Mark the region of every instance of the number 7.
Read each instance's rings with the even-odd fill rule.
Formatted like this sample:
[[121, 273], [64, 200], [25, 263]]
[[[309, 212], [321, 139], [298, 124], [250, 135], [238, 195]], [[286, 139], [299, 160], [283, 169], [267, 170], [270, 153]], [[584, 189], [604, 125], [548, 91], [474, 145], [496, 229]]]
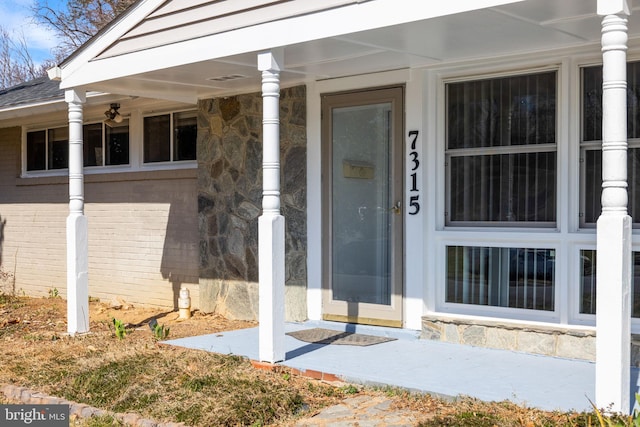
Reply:
[[413, 138], [411, 142], [411, 149], [414, 150], [416, 149], [416, 143], [419, 132], [418, 130], [411, 130], [413, 131], [409, 131], [408, 136]]

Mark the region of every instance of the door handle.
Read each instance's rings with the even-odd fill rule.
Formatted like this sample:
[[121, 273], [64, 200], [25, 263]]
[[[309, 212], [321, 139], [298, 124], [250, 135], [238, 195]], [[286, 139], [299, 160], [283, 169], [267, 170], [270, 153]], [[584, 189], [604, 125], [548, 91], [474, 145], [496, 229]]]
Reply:
[[399, 201], [393, 206], [392, 206], [390, 210], [394, 212], [396, 214], [400, 214], [401, 212], [401, 201]]

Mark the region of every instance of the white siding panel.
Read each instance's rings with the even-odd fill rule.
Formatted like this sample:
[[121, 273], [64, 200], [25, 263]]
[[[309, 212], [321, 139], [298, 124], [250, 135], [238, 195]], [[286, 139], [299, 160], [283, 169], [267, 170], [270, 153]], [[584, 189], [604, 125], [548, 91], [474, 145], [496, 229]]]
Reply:
[[248, 10], [258, 8], [266, 8], [277, 3], [291, 3], [291, 0], [283, 1], [274, 1], [266, 2], [263, 0], [244, 0], [239, 9], [237, 3], [227, 1], [217, 2], [200, 2], [194, 1], [186, 3], [201, 3], [198, 5], [193, 5], [187, 8], [183, 1], [178, 5], [173, 2], [164, 7], [160, 8], [152, 14], [142, 23], [128, 34], [126, 36], [135, 36], [162, 29], [163, 27], [157, 25], [158, 22], [163, 22], [168, 26], [182, 26], [205, 19], [219, 18], [228, 15], [239, 14]]
[[258, 0], [246, 0], [242, 2], [225, 1], [219, 2], [203, 2], [195, 0], [188, 2], [192, 7], [183, 7], [182, 1], [173, 1], [159, 9], [125, 35], [116, 43], [101, 54], [97, 58], [105, 58], [174, 43], [260, 24], [333, 8], [356, 2], [355, 0], [293, 0], [265, 2]]

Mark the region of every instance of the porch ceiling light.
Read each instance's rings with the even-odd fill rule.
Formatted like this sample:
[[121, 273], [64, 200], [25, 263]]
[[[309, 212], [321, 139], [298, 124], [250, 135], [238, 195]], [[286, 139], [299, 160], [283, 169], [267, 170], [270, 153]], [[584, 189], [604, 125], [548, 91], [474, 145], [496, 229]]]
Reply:
[[114, 123], [117, 124], [121, 123], [123, 120], [123, 116], [119, 113], [120, 103], [111, 103], [109, 109], [104, 113], [106, 118], [105, 122], [108, 126]]

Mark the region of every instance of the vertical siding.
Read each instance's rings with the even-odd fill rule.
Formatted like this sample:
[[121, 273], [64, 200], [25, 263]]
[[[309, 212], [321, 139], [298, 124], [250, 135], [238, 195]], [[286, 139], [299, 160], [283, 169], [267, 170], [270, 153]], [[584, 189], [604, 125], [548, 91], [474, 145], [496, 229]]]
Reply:
[[[138, 173], [88, 176], [85, 188], [85, 210], [89, 224], [89, 295], [107, 301], [118, 296], [131, 303], [174, 308], [180, 284], [186, 284], [190, 288], [193, 306], [198, 307], [198, 234], [195, 172], [181, 173]], [[64, 177], [56, 178], [19, 179], [21, 128], [0, 129], [0, 219], [5, 222], [0, 249], [0, 285], [6, 293], [12, 291], [13, 278], [6, 276], [15, 274], [15, 292], [35, 296], [46, 296], [55, 287], [64, 297], [66, 285], [66, 218], [68, 211], [68, 186]]]

